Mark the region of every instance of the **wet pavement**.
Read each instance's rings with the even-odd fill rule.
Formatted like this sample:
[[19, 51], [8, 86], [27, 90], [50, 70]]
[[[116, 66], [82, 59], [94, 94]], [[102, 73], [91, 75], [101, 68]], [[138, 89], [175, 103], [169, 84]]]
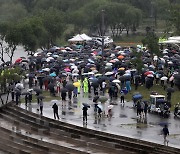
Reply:
[[[70, 104], [67, 99], [66, 106], [62, 106], [61, 100], [59, 103], [59, 116], [61, 121], [88, 128], [111, 133], [119, 135], [126, 136], [134, 138], [153, 142], [163, 144], [163, 137], [161, 133], [162, 127], [163, 129], [164, 124], [168, 124], [168, 129], [169, 127], [170, 134], [168, 138], [169, 142], [169, 146], [180, 148], [180, 119], [174, 119], [173, 112], [169, 118], [162, 118], [155, 114], [149, 113], [147, 114], [147, 118], [140, 118], [136, 116], [136, 110], [131, 106], [133, 106], [132, 102], [125, 102], [125, 104], [123, 107], [119, 102], [119, 98], [111, 101], [109, 99], [105, 104], [105, 114], [107, 114], [107, 107], [110, 103], [116, 104], [113, 108], [113, 115], [110, 119], [106, 115], [100, 118], [96, 117], [94, 113], [94, 104], [92, 100], [94, 96], [92, 94], [88, 94], [84, 96], [81, 93], [76, 100], [74, 98]], [[53, 119], [54, 118], [52, 106], [53, 104], [50, 102], [44, 102], [43, 112], [43, 116], [45, 116]], [[86, 103], [91, 106], [88, 111], [88, 118], [87, 125], [83, 124], [82, 117], [82, 107], [83, 107], [82, 103]], [[27, 107], [23, 104], [21, 104], [21, 107], [33, 112], [39, 114], [39, 111], [37, 111], [38, 106], [37, 103], [33, 103]]]

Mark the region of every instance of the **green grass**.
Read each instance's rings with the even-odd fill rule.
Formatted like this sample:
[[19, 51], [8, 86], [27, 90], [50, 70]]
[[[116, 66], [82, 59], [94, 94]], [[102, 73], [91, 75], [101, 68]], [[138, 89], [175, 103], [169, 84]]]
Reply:
[[[61, 100], [60, 96], [58, 95], [60, 94], [56, 94], [56, 97], [52, 96], [51, 96], [49, 91], [43, 91], [43, 93], [39, 95], [41, 95], [45, 97], [43, 100], [43, 102], [49, 102], [54, 99], [59, 100]], [[32, 100], [33, 104], [35, 102], [37, 102], [37, 96], [33, 94]], [[25, 103], [25, 99], [23, 97], [21, 100], [21, 103]]]
[[[142, 94], [143, 96], [143, 100], [149, 100], [150, 98], [150, 94], [153, 90], [154, 91], [158, 92], [158, 94], [165, 95], [166, 97], [167, 92], [159, 85], [155, 85], [149, 90], [143, 86], [139, 86], [138, 88], [139, 89], [135, 91], [135, 89], [133, 85], [132, 88], [131, 92], [126, 95], [125, 98], [128, 101], [132, 101], [132, 96], [134, 92], [138, 92]], [[174, 105], [178, 103], [179, 100], [180, 102], [180, 91], [177, 90], [173, 93], [172, 94], [171, 103], [172, 107], [171, 105], [171, 110], [175, 109], [174, 108]]]

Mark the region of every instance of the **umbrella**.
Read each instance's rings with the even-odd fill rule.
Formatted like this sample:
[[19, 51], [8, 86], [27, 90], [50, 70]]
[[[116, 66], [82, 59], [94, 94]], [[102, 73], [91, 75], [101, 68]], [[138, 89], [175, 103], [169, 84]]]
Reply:
[[103, 96], [102, 95], [99, 99], [99, 100], [101, 103], [105, 103], [108, 99], [107, 97]]
[[66, 93], [68, 90], [66, 88], [62, 88], [60, 91], [63, 93]]
[[90, 105], [86, 103], [82, 103], [84, 107], [90, 108]]
[[56, 73], [54, 72], [49, 75], [52, 77], [56, 77]]
[[33, 90], [37, 93], [42, 93], [42, 90], [37, 87], [33, 88]]
[[73, 84], [68, 84], [64, 87], [69, 91], [73, 91], [75, 87]]
[[50, 68], [45, 68], [41, 70], [44, 71], [49, 72], [50, 70]]
[[170, 87], [168, 87], [166, 91], [171, 93], [175, 91], [174, 88]]
[[125, 56], [122, 55], [118, 56], [118, 59], [124, 59], [124, 57]]
[[24, 88], [23, 84], [19, 83], [17, 83], [15, 87], [15, 88], [22, 89]]
[[96, 88], [100, 85], [99, 84], [98, 82], [92, 82], [91, 86], [93, 87], [97, 87]]
[[45, 97], [41, 95], [37, 96], [37, 99], [45, 99]]
[[53, 83], [49, 83], [51, 84], [48, 84], [48, 89], [53, 89], [55, 85]]
[[51, 103], [54, 104], [56, 103], [57, 104], [61, 101], [55, 100], [51, 100]]
[[76, 87], [80, 87], [80, 83], [79, 82], [75, 82], [72, 84]]
[[112, 109], [114, 106], [115, 105], [110, 105], [109, 104], [108, 109]]
[[15, 63], [21, 63], [22, 62], [22, 58], [17, 58], [19, 59], [16, 59]]
[[103, 75], [109, 76], [107, 75], [113, 75], [115, 73], [111, 72], [107, 72]]
[[117, 70], [122, 71], [126, 69], [123, 67], [121, 67]]
[[93, 77], [88, 79], [92, 82], [97, 82], [99, 80], [97, 78]]
[[154, 77], [153, 74], [148, 74], [147, 77], [152, 77], [153, 78]]
[[121, 83], [120, 80], [116, 79], [111, 82], [117, 83]]
[[103, 110], [103, 106], [100, 104], [98, 104], [97, 107], [101, 109], [102, 110]]
[[31, 93], [27, 92], [22, 92], [21, 95], [29, 95]]
[[160, 78], [162, 79], [161, 80], [165, 81], [166, 79], [167, 81], [168, 77], [164, 76]]
[[99, 96], [95, 96], [93, 99], [93, 102], [96, 102], [99, 98]]
[[43, 83], [44, 81], [48, 81], [52, 80], [52, 77], [51, 76], [47, 76], [43, 78]]

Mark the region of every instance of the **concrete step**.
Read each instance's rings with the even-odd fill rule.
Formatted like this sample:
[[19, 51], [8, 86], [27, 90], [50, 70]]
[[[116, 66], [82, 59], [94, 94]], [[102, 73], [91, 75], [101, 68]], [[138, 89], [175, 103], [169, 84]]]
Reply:
[[[140, 140], [118, 135], [106, 133], [107, 132], [102, 132], [85, 128], [77, 126], [71, 125], [73, 124], [68, 124], [63, 122], [54, 120], [46, 117], [41, 117], [35, 113], [29, 112], [23, 109], [16, 106], [10, 106], [9, 109], [13, 111], [11, 112], [15, 112], [19, 115], [23, 116], [27, 116], [27, 119], [30, 115], [30, 118], [37, 122], [38, 120], [42, 125], [44, 122], [44, 125], [49, 126], [52, 130], [52, 128], [56, 130], [62, 130], [66, 132], [71, 134], [71, 137], [73, 137], [81, 139], [83, 135], [91, 138], [95, 138], [102, 141], [102, 140], [113, 144], [116, 143], [118, 143], [112, 146], [115, 146], [117, 148], [126, 148], [128, 144], [128, 150], [130, 145], [131, 152], [132, 151], [138, 151], [136, 150], [143, 152], [144, 150], [147, 151], [151, 152], [156, 150], [168, 153], [169, 152], [176, 152], [180, 153], [178, 148], [169, 147], [168, 148], [158, 144]], [[161, 148], [158, 147], [160, 146]]]

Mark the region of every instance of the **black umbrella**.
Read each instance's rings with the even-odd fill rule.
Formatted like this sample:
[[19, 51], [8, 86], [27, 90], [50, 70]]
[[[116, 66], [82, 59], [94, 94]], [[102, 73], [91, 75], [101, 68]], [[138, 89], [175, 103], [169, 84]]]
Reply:
[[97, 88], [99, 85], [99, 83], [97, 82], [92, 82], [91, 86], [95, 88]]
[[41, 95], [37, 96], [37, 99], [45, 99], [45, 97]]
[[31, 93], [27, 92], [22, 92], [21, 95], [29, 95]]
[[99, 96], [95, 96], [93, 99], [93, 102], [96, 102], [99, 98]]
[[60, 91], [63, 93], [66, 93], [68, 90], [66, 88], [62, 88]]
[[48, 81], [52, 80], [52, 77], [51, 76], [47, 76], [43, 78], [43, 83], [44, 81]]
[[90, 105], [86, 103], [82, 103], [84, 107], [90, 108]]
[[49, 83], [51, 84], [48, 84], [48, 89], [53, 89], [55, 85], [53, 83]]
[[42, 93], [42, 90], [40, 88], [36, 87], [32, 89], [37, 93]]
[[174, 92], [175, 91], [174, 88], [168, 87], [166, 91], [170, 93]]
[[69, 91], [73, 91], [75, 87], [74, 86], [73, 84], [68, 84], [64, 87]]

